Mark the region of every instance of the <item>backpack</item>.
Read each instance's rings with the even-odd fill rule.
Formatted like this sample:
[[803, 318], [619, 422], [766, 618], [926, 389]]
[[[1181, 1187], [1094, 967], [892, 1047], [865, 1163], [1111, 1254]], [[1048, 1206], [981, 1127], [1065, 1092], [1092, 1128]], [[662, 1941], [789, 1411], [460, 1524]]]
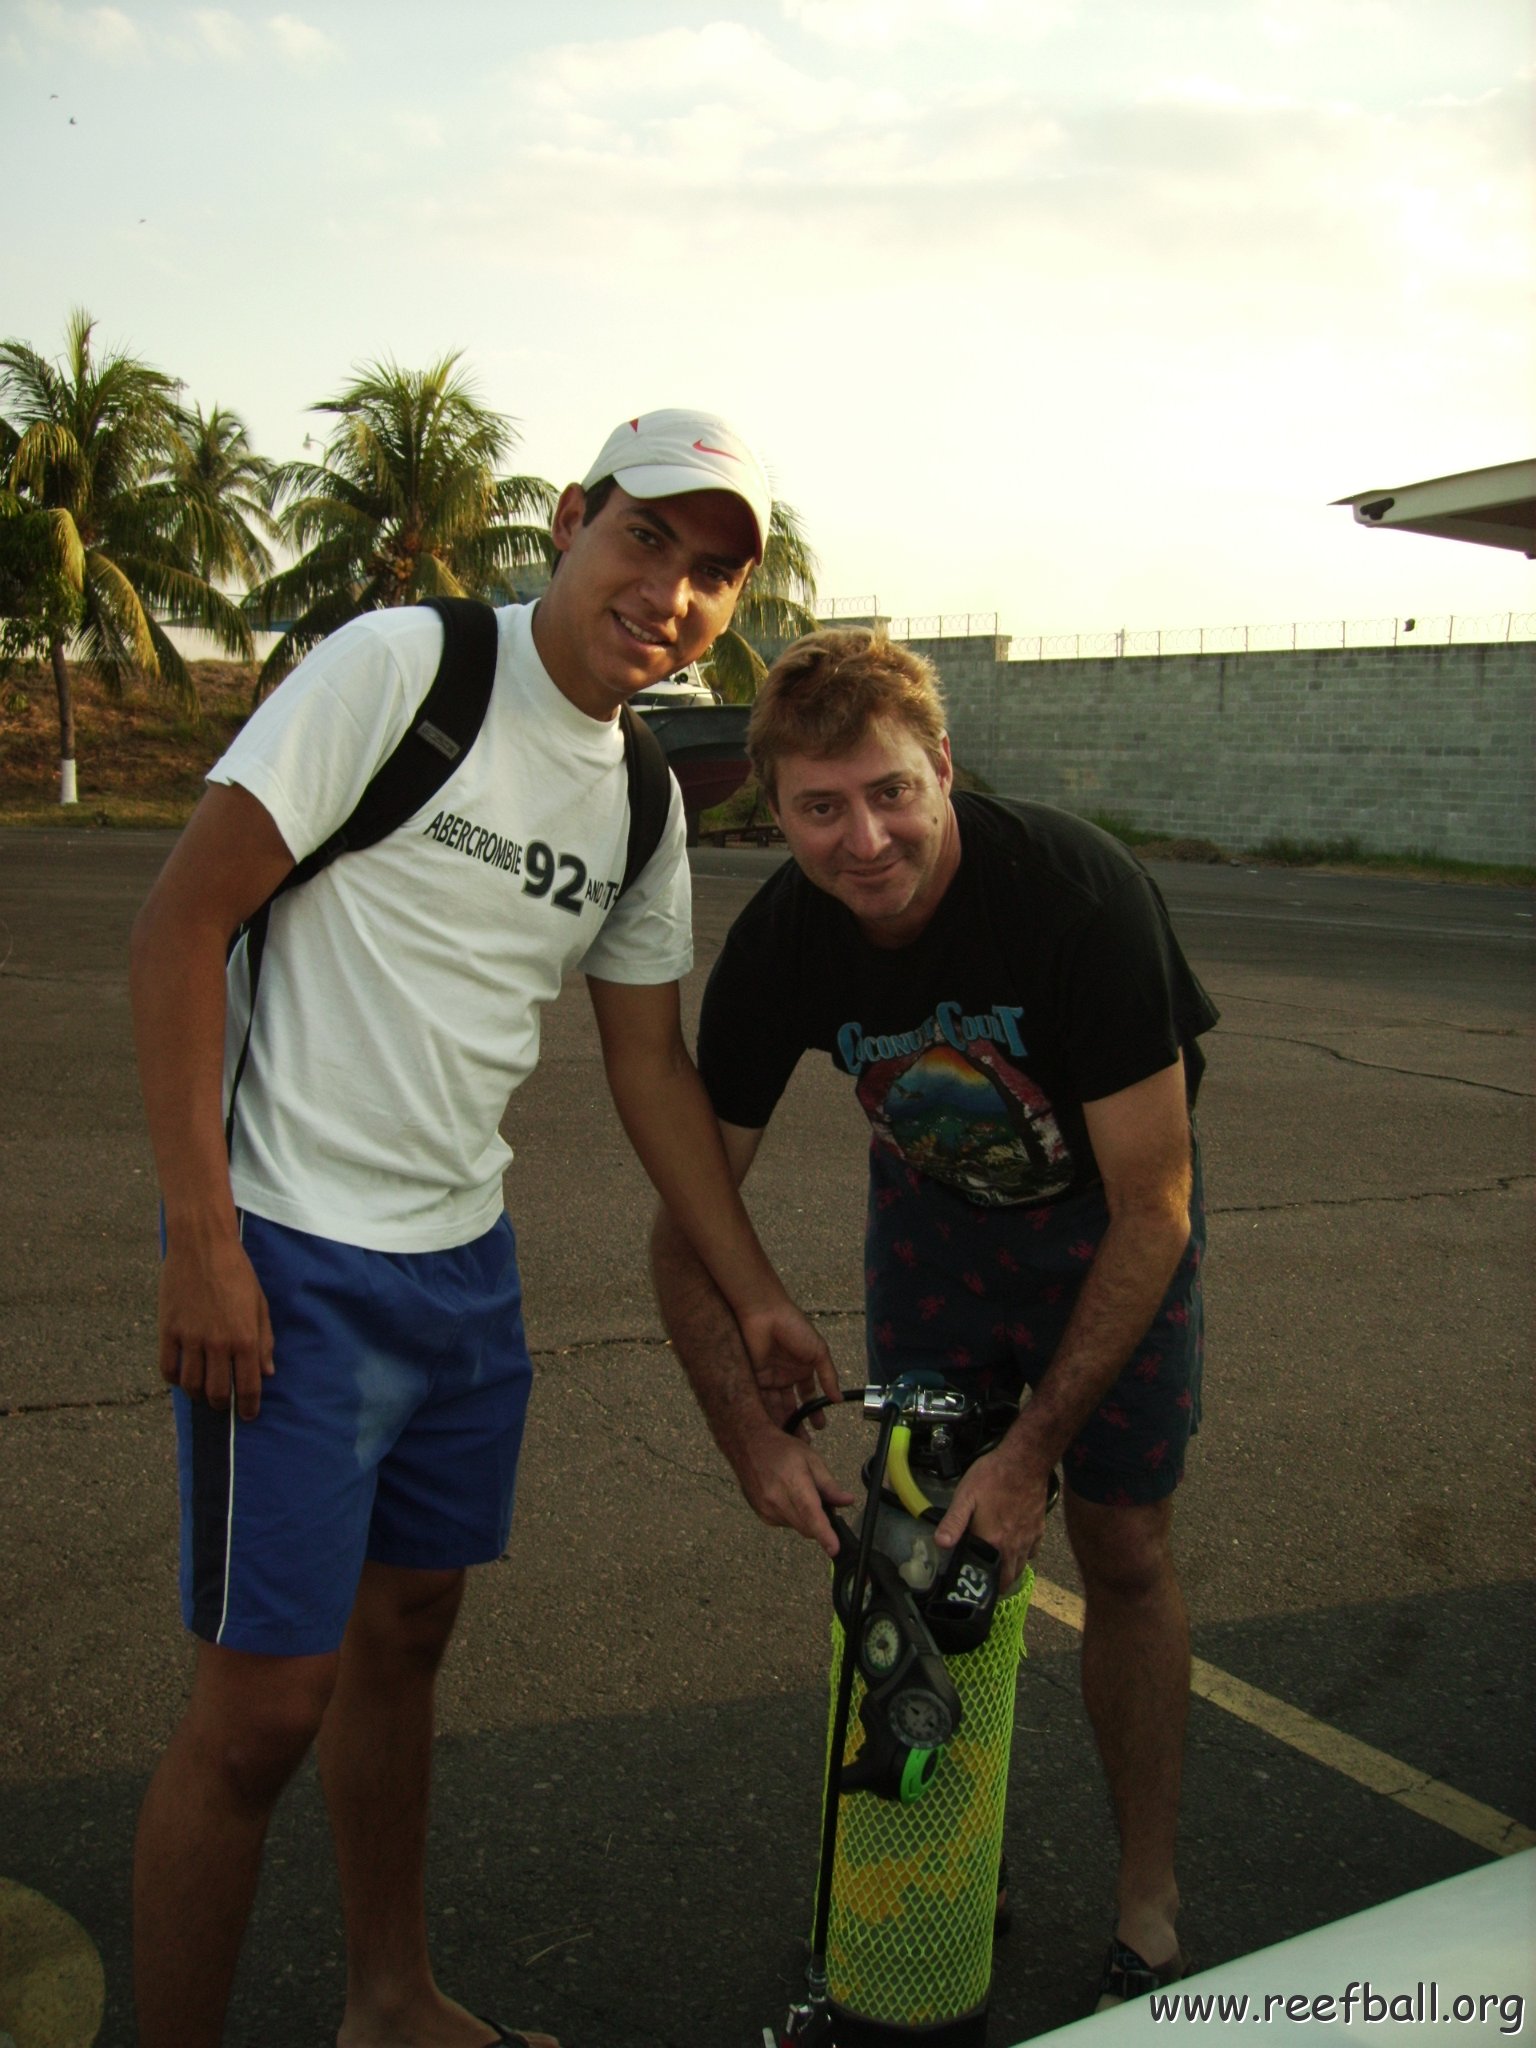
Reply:
[[[371, 779], [350, 815], [320, 846], [298, 861], [273, 893], [231, 937], [230, 953], [244, 936], [249, 997], [248, 1021], [231, 1087], [225, 1127], [226, 1146], [232, 1149], [236, 1098], [249, 1051], [261, 965], [272, 906], [278, 897], [314, 878], [340, 856], [372, 846], [393, 833], [436, 794], [477, 739], [491, 698], [498, 647], [498, 628], [493, 606], [473, 598], [437, 598], [424, 601], [444, 622], [444, 646], [437, 672], [412, 724]], [[658, 847], [670, 810], [670, 772], [659, 739], [627, 703], [620, 710], [629, 803], [629, 829], [620, 897], [632, 885]]]

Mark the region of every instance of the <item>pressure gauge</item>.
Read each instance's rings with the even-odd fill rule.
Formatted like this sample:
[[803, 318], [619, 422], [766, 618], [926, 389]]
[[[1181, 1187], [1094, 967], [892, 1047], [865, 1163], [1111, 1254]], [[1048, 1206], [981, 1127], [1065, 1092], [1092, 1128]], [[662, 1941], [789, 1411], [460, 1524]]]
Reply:
[[890, 1727], [899, 1740], [912, 1749], [938, 1748], [948, 1742], [954, 1726], [954, 1719], [950, 1710], [938, 1696], [922, 1687], [899, 1690], [888, 1704], [887, 1714]]
[[861, 1660], [869, 1677], [876, 1682], [888, 1677], [900, 1661], [904, 1645], [901, 1629], [893, 1616], [885, 1612], [877, 1612], [866, 1622], [861, 1645]]

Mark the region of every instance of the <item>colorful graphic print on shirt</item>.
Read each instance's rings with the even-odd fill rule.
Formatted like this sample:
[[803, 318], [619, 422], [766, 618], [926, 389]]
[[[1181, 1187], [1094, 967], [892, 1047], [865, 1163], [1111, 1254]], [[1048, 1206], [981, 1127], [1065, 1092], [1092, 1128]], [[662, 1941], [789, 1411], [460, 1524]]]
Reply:
[[944, 1003], [919, 1031], [871, 1041], [857, 1025], [845, 1025], [836, 1036], [842, 1065], [857, 1076], [856, 1094], [878, 1142], [922, 1173], [984, 1206], [1007, 1206], [1058, 1199], [1072, 1183], [1076, 1166], [1047, 1096], [1013, 1058], [1026, 1052], [1014, 1006], [968, 1018], [958, 1004]]

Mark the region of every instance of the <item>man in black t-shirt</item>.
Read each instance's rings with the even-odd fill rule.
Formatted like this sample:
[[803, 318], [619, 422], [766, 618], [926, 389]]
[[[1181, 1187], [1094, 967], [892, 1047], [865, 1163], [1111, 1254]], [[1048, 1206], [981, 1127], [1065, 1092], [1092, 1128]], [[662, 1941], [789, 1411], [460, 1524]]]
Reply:
[[[1063, 1466], [1066, 1525], [1085, 1587], [1083, 1689], [1109, 1782], [1122, 1843], [1116, 1914], [1099, 2003], [1116, 2003], [1181, 1974], [1173, 1861], [1189, 1671], [1188, 1623], [1171, 1553], [1172, 1496], [1199, 1413], [1203, 1220], [1190, 1114], [1204, 1063], [1196, 1041], [1217, 1014], [1181, 955], [1156, 886], [1125, 848], [1090, 824], [1046, 807], [957, 795], [935, 674], [927, 661], [865, 629], [828, 629], [795, 644], [771, 670], [754, 709], [748, 751], [793, 855], [738, 917], [708, 983], [698, 1059], [734, 1170], [743, 1177], [801, 1052], [822, 1049], [852, 1081], [872, 1128], [866, 1252], [866, 1336], [872, 1380], [931, 1364], [1027, 1400], [1002, 1443], [966, 1473], [936, 1536], [948, 1548], [969, 1525], [1002, 1551], [1007, 1584], [1041, 1543], [1051, 1469]], [[837, 1548], [825, 1507], [848, 1502], [809, 1443], [779, 1427], [809, 1389], [755, 1377], [722, 1300], [664, 1212], [652, 1247], [661, 1312], [715, 1437], [758, 1515]]]

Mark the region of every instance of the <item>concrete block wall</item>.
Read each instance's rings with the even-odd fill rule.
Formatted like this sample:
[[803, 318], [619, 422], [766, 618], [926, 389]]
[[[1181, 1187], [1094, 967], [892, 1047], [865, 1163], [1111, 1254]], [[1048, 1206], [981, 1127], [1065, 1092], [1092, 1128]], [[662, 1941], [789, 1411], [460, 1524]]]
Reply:
[[1040, 799], [1080, 812], [1110, 812], [1148, 830], [1210, 838], [1236, 851], [1278, 836], [1313, 842], [1352, 836], [1374, 852], [1430, 851], [1446, 858], [1536, 864], [1536, 648], [1529, 642], [1010, 662], [1006, 642], [988, 638], [912, 641], [935, 662], [944, 681], [955, 757], [1003, 794]]

